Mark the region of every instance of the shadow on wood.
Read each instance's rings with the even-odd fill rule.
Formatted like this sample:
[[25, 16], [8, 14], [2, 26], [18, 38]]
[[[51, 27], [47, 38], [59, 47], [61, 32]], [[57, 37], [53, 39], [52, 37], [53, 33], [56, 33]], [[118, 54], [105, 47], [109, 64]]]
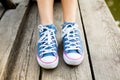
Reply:
[[8, 0], [0, 0], [0, 1], [5, 9], [15, 9], [16, 7], [16, 6], [12, 1]]

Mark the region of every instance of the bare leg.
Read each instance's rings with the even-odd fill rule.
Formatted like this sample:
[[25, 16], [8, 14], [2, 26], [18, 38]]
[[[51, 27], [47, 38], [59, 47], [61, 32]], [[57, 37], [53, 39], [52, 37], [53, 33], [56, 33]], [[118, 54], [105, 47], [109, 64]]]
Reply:
[[75, 22], [76, 14], [77, 0], [62, 0], [63, 13], [63, 17], [65, 22]]
[[39, 11], [41, 19], [41, 24], [44, 25], [53, 24], [53, 6], [54, 0], [37, 0]]

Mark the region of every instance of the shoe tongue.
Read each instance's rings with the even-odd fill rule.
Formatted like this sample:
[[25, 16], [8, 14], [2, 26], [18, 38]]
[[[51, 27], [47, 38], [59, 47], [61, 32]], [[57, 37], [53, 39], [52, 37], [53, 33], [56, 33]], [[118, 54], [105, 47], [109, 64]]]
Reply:
[[[43, 27], [48, 27], [46, 28], [54, 30], [55, 34], [56, 32], [56, 28], [54, 24], [49, 24], [51, 25], [46, 25]], [[46, 31], [48, 29], [43, 30]]]
[[67, 28], [71, 27], [76, 23], [72, 22], [64, 22], [62, 29], [63, 29], [67, 26], [65, 25], [68, 25]]
[[43, 31], [44, 32], [48, 30], [44, 28]]
[[79, 50], [68, 50], [67, 53], [75, 53], [80, 54]]
[[52, 53], [47, 53], [42, 55], [44, 56], [42, 57], [52, 56], [56, 56]]

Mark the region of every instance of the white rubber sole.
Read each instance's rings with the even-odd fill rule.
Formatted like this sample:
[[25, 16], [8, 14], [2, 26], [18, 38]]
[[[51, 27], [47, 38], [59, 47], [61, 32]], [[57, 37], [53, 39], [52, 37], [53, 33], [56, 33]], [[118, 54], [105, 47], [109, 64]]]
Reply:
[[57, 58], [54, 62], [46, 63], [42, 62], [37, 55], [37, 59], [38, 63], [42, 68], [47, 69], [53, 69], [57, 67], [59, 61], [59, 57], [57, 57]]
[[82, 62], [84, 58], [84, 53], [80, 58], [76, 59], [71, 59], [63, 53], [63, 58], [66, 64], [76, 66], [82, 63]]

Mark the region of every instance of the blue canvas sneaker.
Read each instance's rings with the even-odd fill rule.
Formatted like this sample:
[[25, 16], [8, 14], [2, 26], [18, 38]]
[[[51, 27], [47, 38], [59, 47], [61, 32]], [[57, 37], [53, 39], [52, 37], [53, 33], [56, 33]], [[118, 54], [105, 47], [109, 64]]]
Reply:
[[38, 49], [37, 52], [38, 50], [37, 56], [37, 60], [40, 66], [46, 69], [52, 69], [57, 67], [59, 59], [58, 55], [57, 50], [58, 45], [56, 39], [56, 29], [55, 25], [51, 24], [52, 25], [43, 25], [45, 26], [41, 25], [38, 26], [39, 30], [39, 37], [37, 49]]
[[62, 28], [62, 38], [64, 51], [63, 52], [63, 57], [65, 62], [69, 65], [79, 65], [83, 60], [84, 56], [82, 43], [79, 30], [78, 27], [78, 25], [74, 23], [64, 23], [63, 27]]

